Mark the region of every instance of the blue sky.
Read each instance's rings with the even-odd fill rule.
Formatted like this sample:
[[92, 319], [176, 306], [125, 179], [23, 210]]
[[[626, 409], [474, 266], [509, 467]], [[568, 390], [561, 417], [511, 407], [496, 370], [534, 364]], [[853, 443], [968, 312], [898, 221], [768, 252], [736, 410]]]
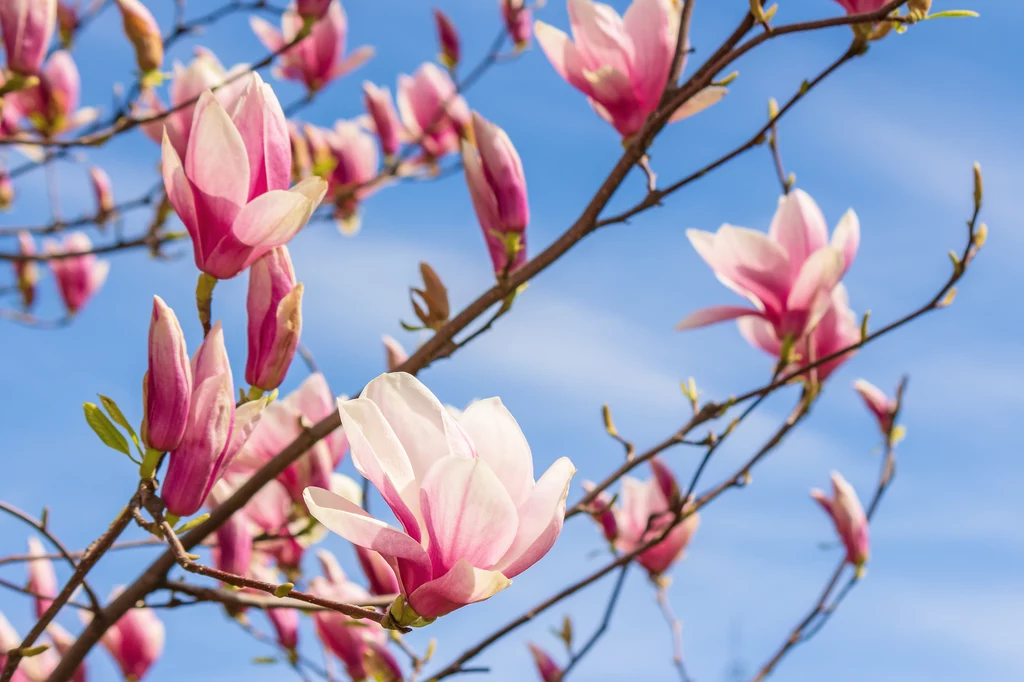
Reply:
[[[736, 664], [752, 675], [816, 598], [838, 555], [827, 520], [806, 495], [838, 468], [865, 495], [876, 479], [879, 435], [849, 384], [861, 376], [888, 390], [909, 373], [898, 479], [876, 519], [869, 574], [817, 639], [788, 658], [774, 679], [1002, 682], [1024, 676], [1019, 624], [1024, 607], [1020, 434], [1024, 364], [1020, 361], [1021, 215], [1024, 145], [1019, 128], [1019, 65], [1005, 46], [1015, 44], [1024, 5], [974, 0], [982, 19], [932, 21], [882, 41], [820, 88], [780, 125], [785, 166], [820, 204], [831, 226], [851, 206], [862, 220], [862, 247], [846, 280], [854, 311], [871, 310], [874, 325], [893, 319], [928, 299], [948, 274], [947, 249], [960, 247], [971, 203], [970, 164], [977, 159], [984, 168], [989, 242], [951, 307], [873, 345], [834, 374], [810, 421], [754, 473], [752, 485], [709, 506], [686, 560], [672, 570], [671, 602], [682, 620], [688, 669], [701, 682], [725, 681]], [[723, 398], [764, 382], [771, 360], [745, 343], [730, 324], [680, 335], [671, 328], [687, 311], [734, 300], [687, 245], [685, 228], [715, 229], [724, 222], [766, 230], [779, 193], [767, 149], [757, 149], [626, 225], [601, 230], [532, 282], [510, 316], [455, 358], [424, 371], [422, 378], [444, 401], [461, 407], [474, 398], [500, 395], [523, 427], [540, 468], [567, 454], [580, 469], [569, 498], [578, 498], [582, 479], [598, 479], [620, 462], [621, 449], [602, 432], [599, 405], [610, 402], [620, 431], [642, 447], [661, 440], [681, 423], [687, 409], [677, 382], [693, 374], [707, 397]], [[81, 419], [81, 402], [102, 391], [137, 422], [150, 300], [156, 292], [177, 309], [193, 347], [202, 333], [190, 310], [195, 274], [190, 255], [166, 264], [136, 253], [115, 256], [108, 285], [68, 329], [41, 332], [6, 324], [0, 334], [4, 448], [0, 497], [36, 514], [47, 503], [53, 530], [72, 546], [85, 547], [130, 497], [136, 474], [130, 463], [99, 444]], [[361, 234], [343, 239], [329, 223], [314, 224], [294, 241], [292, 258], [306, 288], [304, 337], [337, 392], [354, 390], [383, 369], [382, 332], [412, 347], [421, 339], [398, 326], [419, 260], [429, 261], [447, 283], [456, 309], [490, 285], [492, 273], [464, 185], [458, 175], [443, 182], [386, 189], [367, 202]], [[535, 254], [569, 226], [621, 151], [617, 137], [534, 49], [492, 72], [468, 97], [471, 105], [506, 129], [523, 158], [532, 201], [531, 250]], [[666, 182], [685, 175], [747, 138], [764, 119], [768, 96], [782, 100], [846, 48], [849, 29], [780, 38], [742, 60], [729, 96], [712, 111], [668, 129], [652, 151], [653, 166]], [[388, 83], [436, 54], [429, 4], [403, 0], [349, 1], [350, 45], [373, 44], [378, 54], [363, 70], [330, 86], [302, 116], [321, 125], [360, 114], [360, 81]], [[584, 518], [570, 521], [552, 554], [489, 603], [451, 614], [412, 639], [438, 638], [437, 662], [448, 662], [481, 635], [606, 561], [598, 531]], [[148, 680], [208, 680], [285, 680], [290, 672], [247, 663], [267, 651], [231, 624], [213, 605], [165, 613], [169, 643]], [[645, 578], [635, 570], [606, 639], [578, 668], [578, 680], [672, 679], [669, 636]], [[611, 586], [607, 581], [553, 609], [477, 658], [500, 680], [534, 679], [525, 641], [558, 650], [550, 630], [568, 613], [582, 636], [593, 627]], [[83, 35], [74, 52], [84, 74], [84, 102], [109, 109], [111, 82], [129, 83], [132, 57], [115, 15], [108, 12]], [[159, 148], [135, 132], [104, 149], [81, 152], [107, 169], [121, 200], [145, 192], [155, 177]], [[738, 431], [705, 473], [707, 484], [727, 475], [779, 424], [797, 397], [792, 390], [780, 394]], [[242, 17], [234, 17], [207, 34], [178, 44], [172, 57], [187, 58], [194, 44], [212, 46], [226, 65], [264, 54]], [[499, 24], [495, 2], [439, 1], [460, 29], [470, 63], [483, 53]], [[746, 3], [701, 2], [695, 7], [693, 41], [697, 57], [710, 53], [737, 22]], [[240, 379], [244, 352], [244, 280], [219, 285], [215, 304]], [[25, 176], [6, 224], [45, 222], [49, 214], [40, 175]], [[99, 592], [135, 576], [148, 559], [145, 550], [109, 556], [91, 577]], [[93, 210], [84, 167], [66, 164], [60, 170], [62, 209], [71, 216]], [[835, 14], [838, 6], [825, 0], [780, 2], [781, 23]], [[0, 592], [0, 608], [22, 633], [30, 626], [28, 600]], [[0, 516], [0, 553], [23, 551], [26, 529]], [[610, 210], [640, 199], [643, 179], [635, 174], [621, 188]], [[697, 452], [678, 449], [666, 459], [681, 478], [690, 476]], [[118, 679], [103, 653], [91, 657], [94, 681]], [[541, 18], [567, 29], [564, 3], [550, 0]], [[41, 316], [58, 314], [49, 279], [41, 285]], [[357, 575], [350, 548], [334, 538], [327, 543]], [[302, 96], [290, 83], [276, 88], [285, 104]], [[173, 3], [150, 3], [165, 26]], [[297, 363], [286, 386], [295, 386], [306, 373]], [[0, 576], [20, 581], [21, 567], [6, 567]], [[141, 229], [145, 215], [133, 214], [126, 227]], [[936, 0], [936, 10], [969, 6]]]

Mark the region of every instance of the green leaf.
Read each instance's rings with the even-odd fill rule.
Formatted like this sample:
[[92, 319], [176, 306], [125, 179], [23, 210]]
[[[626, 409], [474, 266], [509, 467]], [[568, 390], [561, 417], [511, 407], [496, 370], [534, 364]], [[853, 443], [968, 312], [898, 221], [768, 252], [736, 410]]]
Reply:
[[192, 529], [205, 522], [210, 517], [210, 513], [205, 513], [187, 522], [179, 528], [175, 530], [175, 534], [182, 534]]
[[252, 662], [255, 664], [273, 664], [277, 663], [277, 659], [273, 657], [267, 656], [260, 656], [252, 658]]
[[137, 435], [134, 429], [120, 410], [115, 401], [101, 394], [97, 394], [104, 408], [114, 422], [123, 428], [128, 432], [140, 455], [144, 454]]
[[85, 402], [83, 406], [85, 418], [91, 428], [105, 445], [124, 454], [135, 461], [131, 456], [128, 443], [124, 436], [116, 428], [96, 404]]
[[976, 18], [980, 16], [977, 12], [966, 10], [947, 10], [927, 15], [926, 19], [943, 18], [964, 18], [962, 17]]

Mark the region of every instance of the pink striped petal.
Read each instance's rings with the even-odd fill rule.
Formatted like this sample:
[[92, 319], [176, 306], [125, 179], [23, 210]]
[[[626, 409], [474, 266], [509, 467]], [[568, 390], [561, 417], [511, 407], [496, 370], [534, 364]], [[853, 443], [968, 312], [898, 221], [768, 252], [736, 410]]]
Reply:
[[675, 330], [682, 331], [697, 328], [729, 320], [747, 316], [762, 316], [760, 312], [754, 309], [740, 306], [723, 305], [709, 307], [690, 314], [677, 324]]
[[519, 425], [500, 399], [495, 397], [474, 402], [459, 416], [459, 423], [471, 439], [478, 457], [485, 462], [501, 481], [515, 506], [520, 507], [530, 496], [535, 484], [532, 453]]
[[464, 560], [459, 560], [453, 568], [441, 577], [424, 584], [409, 595], [409, 603], [418, 614], [425, 618], [436, 618], [447, 614], [465, 605], [485, 600], [509, 586], [512, 582], [498, 571], [492, 571], [475, 568]]

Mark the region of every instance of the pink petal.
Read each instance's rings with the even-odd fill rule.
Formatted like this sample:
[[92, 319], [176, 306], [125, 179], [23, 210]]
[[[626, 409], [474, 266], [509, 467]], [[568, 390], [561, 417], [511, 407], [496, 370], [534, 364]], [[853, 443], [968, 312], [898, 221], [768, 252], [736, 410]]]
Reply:
[[843, 262], [843, 275], [848, 270], [854, 259], [859, 247], [860, 237], [860, 230], [859, 219], [852, 209], [846, 212], [840, 220], [833, 233], [830, 245], [842, 254]]
[[540, 560], [551, 548], [561, 532], [564, 520], [566, 501], [570, 481], [576, 470], [571, 461], [565, 457], [561, 457], [544, 473], [533, 489], [529, 497], [518, 508], [518, 529], [514, 541], [496, 567], [509, 578], [513, 578]]
[[797, 274], [804, 263], [811, 255], [826, 245], [828, 241], [827, 225], [819, 207], [810, 196], [800, 189], [795, 189], [779, 199], [779, 203], [768, 233], [769, 237], [782, 245], [789, 257], [792, 277], [796, 278]]
[[464, 560], [460, 560], [448, 573], [419, 587], [409, 597], [409, 603], [418, 614], [425, 618], [436, 618], [447, 614], [465, 605], [485, 600], [509, 586], [512, 582], [498, 571], [489, 571], [473, 567]]
[[775, 334], [774, 328], [768, 321], [758, 317], [751, 317], [739, 318], [737, 323], [741, 335], [753, 346], [760, 349], [777, 358], [781, 350], [781, 342]]
[[420, 503], [430, 540], [429, 551], [435, 576], [446, 572], [458, 562], [464, 560], [479, 568], [490, 569], [508, 550], [516, 535], [518, 523], [516, 508], [500, 480], [482, 459], [450, 455], [439, 460], [431, 468], [421, 484]]
[[839, 252], [830, 247], [826, 246], [811, 254], [804, 262], [798, 273], [786, 302], [787, 310], [801, 313], [796, 317], [803, 317], [803, 323], [797, 328], [784, 330], [781, 334], [792, 332], [799, 336], [816, 325], [829, 306], [831, 293], [842, 274], [842, 258]]
[[472, 403], [457, 420], [472, 441], [478, 457], [483, 460], [502, 482], [514, 505], [518, 508], [528, 499], [534, 486], [533, 458], [529, 445], [518, 424], [499, 398], [490, 398]]
[[535, 26], [535, 35], [538, 43], [557, 73], [570, 84], [585, 94], [590, 95], [590, 85], [583, 75], [584, 65], [583, 58], [567, 34], [560, 30], [541, 21], [536, 21]]
[[254, 16], [250, 18], [250, 26], [253, 31], [262, 44], [271, 52], [280, 52], [285, 44], [281, 33], [267, 21], [261, 18]]
[[760, 232], [724, 224], [715, 235], [714, 241], [716, 272], [759, 299], [769, 311], [780, 312], [788, 292], [791, 279], [789, 259], [784, 249], [776, 242]]
[[194, 197], [179, 156], [174, 147], [165, 129], [163, 136], [162, 147], [161, 167], [165, 188], [169, 201], [188, 231], [192, 239], [195, 252], [195, 258], [197, 266], [204, 262], [202, 242], [200, 238]]
[[195, 186], [210, 198], [223, 200], [233, 206], [240, 207], [247, 202], [250, 176], [245, 144], [241, 135], [225, 110], [210, 91], [204, 91], [195, 108], [185, 161], [185, 173]]
[[574, 42], [586, 62], [592, 69], [606, 65], [624, 74], [633, 73], [634, 49], [632, 41], [628, 35], [622, 19], [612, 7], [589, 0], [568, 0], [568, 10]]
[[677, 108], [669, 119], [669, 123], [673, 123], [684, 119], [694, 115], [716, 104], [723, 99], [728, 92], [728, 88], [721, 86], [708, 86], [699, 91]]
[[675, 8], [682, 6], [674, 0], [634, 0], [625, 13], [623, 18], [624, 28], [632, 43], [635, 52], [632, 79], [637, 92], [647, 109], [654, 110], [666, 85], [678, 35], [679, 12]]
[[677, 324], [675, 330], [680, 331], [706, 326], [720, 322], [747, 316], [761, 317], [763, 313], [747, 307], [726, 305], [708, 307], [690, 314]]

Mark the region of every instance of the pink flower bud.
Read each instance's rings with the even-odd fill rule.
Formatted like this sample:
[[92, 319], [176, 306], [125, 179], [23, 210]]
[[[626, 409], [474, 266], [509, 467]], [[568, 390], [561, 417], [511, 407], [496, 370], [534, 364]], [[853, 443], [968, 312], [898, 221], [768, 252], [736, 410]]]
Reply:
[[532, 33], [532, 13], [530, 8], [525, 6], [523, 0], [499, 0], [508, 35], [513, 41], [518, 50], [523, 50], [529, 45]]
[[388, 335], [383, 335], [382, 339], [385, 349], [387, 371], [391, 372], [401, 365], [408, 359], [408, 355], [402, 346], [398, 342]]
[[435, 20], [438, 39], [441, 50], [440, 60], [448, 69], [454, 69], [460, 61], [461, 50], [458, 32], [448, 16], [440, 10], [435, 8], [433, 12]]
[[70, 47], [80, 22], [79, 11], [77, 0], [74, 3], [63, 0], [59, 0], [57, 7], [57, 19], [58, 31], [62, 47], [66, 49]]
[[329, 193], [333, 198], [336, 209], [335, 215], [343, 232], [347, 234], [354, 234], [359, 228], [358, 211], [360, 202], [375, 191], [377, 187], [373, 182], [377, 176], [379, 164], [378, 152], [372, 137], [356, 124], [350, 121], [338, 120], [333, 130], [319, 132], [331, 155], [333, 167], [327, 178], [329, 182]]
[[256, 261], [251, 267], [247, 302], [248, 322], [248, 355], [246, 369], [246, 380], [250, 385], [269, 391], [278, 387], [284, 379], [298, 346], [301, 329], [301, 303], [303, 288], [302, 284], [296, 284], [294, 272], [287, 247], [281, 246], [275, 248]]
[[244, 510], [240, 510], [232, 515], [216, 532], [216, 545], [213, 551], [214, 562], [217, 569], [236, 575], [244, 576], [248, 574], [253, 552], [253, 538], [249, 525], [249, 521]]
[[17, 93], [17, 106], [43, 136], [53, 137], [61, 133], [84, 124], [95, 118], [97, 111], [90, 108], [78, 109], [81, 85], [79, 72], [70, 54], [63, 50], [58, 50], [51, 55], [39, 73], [39, 83], [35, 86]]
[[57, 5], [56, 0], [4, 0], [0, 5], [0, 28], [7, 59], [7, 68], [13, 72], [27, 75], [37, 73], [45, 57], [56, 25]]
[[[141, 682], [162, 653], [165, 639], [165, 627], [152, 608], [145, 607], [131, 609], [107, 630], [100, 641], [117, 664], [126, 680]], [[112, 600], [123, 590], [119, 588], [112, 593]]]
[[351, 441], [353, 461], [376, 487], [405, 530], [399, 530], [369, 517], [359, 506], [325, 489], [308, 487], [303, 496], [311, 515], [331, 530], [358, 545], [380, 553], [401, 574], [401, 596], [390, 609], [392, 620], [406, 624], [441, 616], [471, 603], [482, 601], [509, 586], [511, 580], [544, 557], [561, 532], [569, 482], [576, 469], [567, 458], [559, 458], [538, 481], [534, 479], [532, 453], [517, 423], [497, 397], [472, 403], [456, 420], [428, 389], [408, 373], [384, 374], [370, 382], [357, 399], [339, 402], [342, 424]]
[[186, 429], [193, 386], [192, 381], [192, 370], [189, 360], [184, 336], [174, 311], [158, 296], [154, 296], [154, 301], [149, 332], [148, 361], [148, 370], [144, 379], [144, 417], [142, 427], [142, 438], [148, 447], [165, 452], [175, 449], [181, 441]]
[[[592, 518], [600, 524], [603, 535], [610, 542], [614, 543], [618, 535], [618, 528], [615, 514], [612, 506], [613, 498], [607, 491], [602, 491], [593, 500], [590, 511]], [[582, 485], [585, 491], [589, 494], [594, 488], [594, 484], [589, 481], [584, 481]]]
[[[281, 54], [281, 67], [275, 74], [282, 78], [302, 82], [310, 93], [316, 92], [329, 82], [358, 68], [373, 56], [375, 50], [368, 46], [358, 48], [346, 57], [344, 53], [347, 35], [347, 19], [339, 0], [334, 0], [324, 6], [317, 16], [319, 20], [313, 25], [309, 36]], [[259, 40], [271, 51], [280, 52], [298, 36], [303, 27], [305, 15], [300, 11], [286, 11], [282, 16], [282, 28], [280, 32], [263, 19], [254, 16], [250, 21], [251, 27]]]
[[[541, 21], [533, 23], [537, 41], [555, 70], [561, 77], [587, 97], [594, 110], [627, 140], [640, 130], [649, 115], [656, 110], [667, 82], [674, 57], [680, 19], [683, 3], [669, 0], [634, 0], [622, 19], [607, 5], [591, 0], [569, 0], [568, 7], [572, 38], [562, 31]], [[718, 102], [727, 92], [722, 86], [709, 86], [693, 96], [674, 113], [670, 122], [690, 116]], [[516, 0], [515, 4], [521, 6], [523, 0]]]
[[124, 31], [135, 48], [137, 65], [143, 74], [159, 70], [163, 61], [163, 43], [159, 27], [150, 11], [138, 0], [116, 0], [118, 6], [121, 11]]
[[[33, 260], [14, 261], [14, 269], [16, 280], [21, 296], [23, 306], [27, 311], [33, 305], [35, 298], [35, 288], [39, 278], [39, 271], [38, 262]], [[36, 254], [35, 246], [31, 235], [26, 231], [20, 231], [18, 235], [19, 253], [28, 256], [32, 256]]]
[[96, 200], [97, 210], [96, 216], [100, 221], [104, 221], [112, 216], [115, 210], [115, 205], [110, 178], [102, 168], [94, 166], [89, 169], [90, 178]]
[[363, 83], [364, 103], [385, 156], [391, 157], [397, 153], [400, 147], [403, 128], [394, 107], [391, 95], [387, 88], [381, 88], [367, 81]]
[[370, 593], [376, 596], [397, 595], [400, 591], [397, 578], [386, 560], [378, 553], [360, 546], [355, 546], [358, 560], [367, 579]]
[[529, 647], [542, 682], [561, 682], [563, 671], [545, 651], [533, 643], [527, 643]]
[[15, 193], [13, 183], [7, 168], [0, 167], [0, 210], [7, 210], [12, 204], [15, 197]]
[[168, 466], [160, 493], [168, 510], [180, 517], [188, 516], [198, 511], [214, 486], [242, 447], [259, 421], [262, 401], [246, 402], [236, 409], [232, 376], [224, 343], [221, 325], [217, 321], [192, 359], [193, 388], [185, 431], [180, 443], [170, 454]]
[[296, 0], [296, 9], [299, 15], [306, 18], [319, 19], [323, 17], [332, 3], [331, 0]]
[[422, 65], [413, 76], [402, 74], [398, 79], [396, 101], [403, 125], [410, 139], [420, 142], [427, 162], [432, 162], [448, 154], [459, 150], [459, 143], [463, 130], [470, 123], [470, 112], [464, 99], [459, 95], [450, 77], [435, 64], [429, 62]]
[[73, 232], [65, 237], [62, 246], [51, 240], [45, 244], [45, 254], [50, 255], [69, 253], [82, 254], [73, 256], [50, 258], [48, 262], [57, 284], [60, 295], [69, 314], [77, 313], [102, 286], [109, 272], [109, 262], [99, 260], [91, 253], [92, 243], [84, 232]]
[[290, 652], [296, 651], [298, 643], [300, 622], [300, 613], [297, 609], [281, 608], [275, 608], [266, 610], [269, 619], [275, 631], [278, 644]]
[[286, 120], [273, 90], [254, 73], [247, 79], [247, 85], [230, 115], [211, 91], [204, 92], [195, 108], [184, 164], [165, 131], [162, 153], [163, 177], [168, 199], [192, 237], [196, 266], [218, 280], [234, 277], [274, 247], [283, 245], [302, 229], [324, 196], [326, 185], [320, 178], [310, 178], [287, 190], [291, 168], [291, 154]]
[[476, 213], [497, 275], [504, 276], [521, 266], [526, 260], [526, 228], [529, 221], [529, 209], [525, 177], [519, 156], [505, 132], [473, 111], [472, 120], [476, 144], [463, 140], [462, 147], [464, 172]]
[[[35, 610], [37, 618], [42, 618], [43, 613], [47, 610], [52, 602], [52, 598], [57, 596], [59, 588], [55, 571], [50, 560], [45, 558], [35, 558], [28, 563], [28, 579], [27, 590], [42, 596], [35, 599]], [[46, 553], [42, 543], [33, 535], [28, 542], [30, 555], [34, 557], [44, 557]]]
[[838, 4], [842, 6], [848, 15], [862, 14], [874, 12], [880, 9], [886, 5], [889, 0], [835, 0]]
[[822, 490], [814, 489], [810, 494], [832, 519], [838, 535], [846, 550], [846, 561], [859, 568], [869, 560], [869, 540], [868, 521], [854, 489], [838, 472], [833, 472], [831, 477], [834, 493], [830, 500]]
[[[381, 669], [389, 672], [380, 679], [402, 679], [401, 669], [386, 647], [387, 639], [386, 632], [376, 622], [356, 621], [341, 613], [330, 611], [317, 611], [312, 614], [318, 635], [325, 647], [341, 660], [350, 678], [354, 680], [364, 680], [370, 677], [373, 669]], [[324, 577], [316, 577], [310, 583], [310, 591], [320, 597], [348, 603], [357, 603], [371, 597], [365, 590], [348, 580], [334, 556], [324, 550], [317, 553], [323, 569]]]
[[861, 379], [854, 382], [853, 387], [861, 396], [865, 404], [878, 421], [879, 427], [884, 436], [889, 437], [893, 430], [894, 415], [897, 407], [896, 401], [886, 396], [884, 392], [867, 381]]

